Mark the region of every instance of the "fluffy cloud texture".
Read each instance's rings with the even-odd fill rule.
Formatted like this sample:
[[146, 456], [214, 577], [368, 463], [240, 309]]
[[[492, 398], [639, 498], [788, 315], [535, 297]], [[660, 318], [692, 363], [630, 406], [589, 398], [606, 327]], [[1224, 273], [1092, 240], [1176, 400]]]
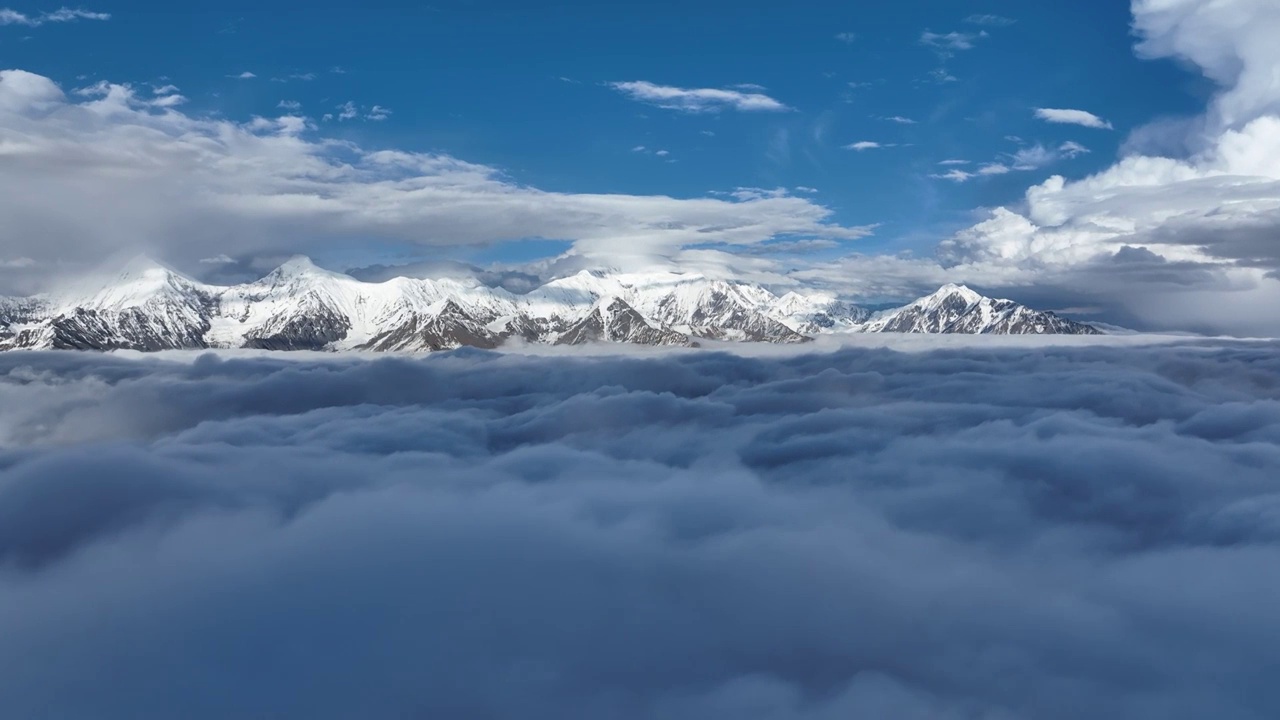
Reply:
[[[745, 246], [784, 236], [853, 240], [869, 230], [832, 223], [830, 210], [811, 199], [778, 194], [741, 201], [725, 197], [688, 198], [548, 192], [515, 183], [496, 168], [469, 163], [450, 156], [369, 149], [320, 136], [309, 119], [291, 114], [241, 123], [184, 114], [173, 100], [127, 86], [104, 83], [69, 95], [50, 79], [20, 70], [0, 71], [0, 195], [0, 245], [8, 256], [31, 258], [49, 271], [60, 263], [99, 259], [115, 251], [148, 251], [182, 265], [213, 255], [287, 254], [301, 250], [318, 253], [329, 242], [380, 239], [434, 245], [479, 245], [534, 237], [574, 241], [577, 253], [623, 263], [629, 258], [669, 258], [688, 245]], [[378, 106], [351, 111], [370, 120], [383, 119], [389, 111]]]
[[1037, 108], [1035, 112], [1036, 117], [1050, 123], [1079, 125], [1085, 127], [1097, 129], [1112, 129], [1112, 125], [1098, 116], [1087, 111], [1071, 109]]
[[1280, 714], [1274, 669], [1280, 660], [1280, 484], [1280, 345], [1040, 346], [1023, 343], [917, 353], [870, 349], [752, 359], [703, 351], [639, 357], [524, 357], [468, 351], [417, 358], [148, 357], [12, 353], [0, 355], [0, 690], [12, 717], [104, 718], [345, 717], [703, 718], [1186, 719], [1260, 720]]
[[[1193, 290], [1175, 303], [1177, 313], [1184, 312], [1190, 298], [1243, 310], [1261, 326], [1270, 318], [1269, 332], [1276, 332], [1275, 301], [1280, 295], [1280, 120], [1280, 90], [1273, 71], [1280, 62], [1280, 48], [1273, 40], [1280, 32], [1280, 5], [1264, 0], [1134, 0], [1133, 9], [1139, 55], [1153, 59], [1172, 58], [1192, 64], [1221, 87], [1203, 116], [1192, 121], [1158, 124], [1136, 131], [1134, 146], [1185, 147], [1183, 155], [1134, 152], [1099, 174], [1072, 183], [1057, 175], [1028, 190], [1022, 207], [1003, 208], [942, 244], [943, 259], [956, 266], [997, 266], [1055, 279], [1076, 273], [1096, 286], [1115, 267], [1141, 258], [1151, 271]], [[1038, 110], [1043, 119], [1099, 127], [1102, 119], [1081, 111]], [[1143, 287], [1125, 301], [1136, 311], [1143, 296], [1164, 295], [1159, 288]], [[1113, 295], [1124, 294], [1121, 284], [1104, 291]], [[1103, 273], [1084, 273], [1085, 269], [1102, 267]]]
[[0, 26], [9, 25], [17, 25], [31, 27], [37, 27], [50, 23], [60, 23], [73, 22], [81, 20], [93, 20], [104, 21], [110, 19], [111, 14], [63, 7], [55, 11], [36, 14], [32, 14], [21, 12], [8, 8], [0, 8]]
[[738, 89], [698, 88], [684, 88], [660, 85], [646, 81], [611, 82], [614, 89], [636, 100], [664, 108], [689, 112], [713, 112], [730, 109], [746, 112], [778, 112], [790, 110], [788, 106], [762, 92], [763, 88], [755, 85], [738, 86]]

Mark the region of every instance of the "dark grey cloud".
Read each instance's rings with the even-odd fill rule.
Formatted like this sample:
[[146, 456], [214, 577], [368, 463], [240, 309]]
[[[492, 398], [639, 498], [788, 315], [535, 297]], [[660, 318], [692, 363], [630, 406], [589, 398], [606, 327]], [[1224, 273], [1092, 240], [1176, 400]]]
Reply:
[[[468, 351], [420, 357], [164, 357], [0, 353], [0, 696], [12, 717], [103, 718], [861, 718], [1273, 718], [1280, 710], [1274, 675], [1280, 655], [1280, 344], [1187, 342], [1179, 345], [976, 348], [914, 353], [867, 349], [757, 359], [705, 352], [643, 357], [527, 357]], [[1119, 260], [1152, 263], [1140, 252]]]

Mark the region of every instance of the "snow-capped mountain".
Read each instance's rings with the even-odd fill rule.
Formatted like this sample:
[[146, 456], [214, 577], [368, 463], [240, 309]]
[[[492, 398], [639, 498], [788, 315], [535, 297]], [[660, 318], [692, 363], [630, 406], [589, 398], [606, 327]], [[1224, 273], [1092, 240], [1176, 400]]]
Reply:
[[871, 317], [861, 328], [866, 332], [941, 333], [957, 334], [1100, 334], [1095, 328], [1060, 317], [1051, 312], [1036, 311], [1009, 300], [988, 298], [964, 286], [948, 284], [932, 294], [921, 298], [900, 308], [884, 311]]
[[28, 298], [0, 298], [0, 349], [162, 349], [238, 347], [278, 350], [430, 351], [468, 346], [490, 348], [517, 338], [525, 342], [570, 345], [599, 341], [687, 347], [702, 339], [779, 343], [806, 342], [815, 334], [875, 332], [998, 334], [1097, 334], [1092, 327], [1004, 300], [988, 298], [962, 286], [950, 285], [905, 306], [874, 314], [829, 294], [790, 292], [780, 296], [758, 285], [669, 272], [637, 273], [587, 271], [549, 282], [525, 295], [465, 279], [416, 279], [400, 277], [382, 282], [366, 282], [318, 267], [305, 257], [295, 257], [257, 281], [231, 286], [205, 285], [145, 258], [136, 258], [117, 272], [91, 276], [55, 292]]
[[649, 345], [686, 346], [692, 344], [689, 337], [676, 331], [652, 325], [635, 309], [619, 297], [607, 297], [594, 305], [587, 315], [560, 334], [554, 342], [558, 345], [578, 345], [602, 341]]

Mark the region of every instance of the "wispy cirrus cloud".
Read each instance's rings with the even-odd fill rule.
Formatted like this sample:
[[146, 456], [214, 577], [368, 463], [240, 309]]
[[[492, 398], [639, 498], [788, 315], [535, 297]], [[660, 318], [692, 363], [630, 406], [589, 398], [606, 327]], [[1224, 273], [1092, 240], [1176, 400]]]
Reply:
[[921, 44], [934, 50], [944, 57], [949, 57], [958, 51], [972, 50], [978, 40], [987, 36], [986, 30], [973, 33], [954, 31], [947, 33], [937, 33], [926, 30], [921, 35], [919, 40]]
[[791, 110], [789, 106], [762, 92], [753, 85], [748, 89], [686, 88], [660, 85], [646, 81], [609, 82], [610, 87], [634, 100], [667, 109], [693, 113], [714, 112], [725, 110], [734, 110], [742, 112], [783, 112]]
[[896, 143], [880, 143], [880, 142], [864, 140], [845, 145], [843, 148], [860, 152], [868, 150], [896, 147]]
[[997, 27], [1005, 27], [1018, 22], [1014, 19], [994, 14], [974, 14], [966, 17], [964, 21], [970, 24]]
[[50, 23], [65, 23], [83, 20], [104, 21], [111, 19], [111, 14], [63, 7], [54, 11], [32, 15], [8, 8], [0, 8], [0, 26], [11, 25], [17, 25], [29, 27], [37, 27]]
[[1076, 109], [1046, 108], [1036, 108], [1035, 117], [1044, 121], [1057, 124], [1071, 124], [1096, 129], [1113, 129], [1112, 124], [1097, 115], [1087, 111]]
[[1088, 148], [1074, 141], [1068, 141], [1055, 148], [1039, 144], [1023, 147], [1012, 153], [1002, 154], [997, 160], [980, 165], [976, 170], [970, 171], [959, 168], [971, 164], [965, 160], [943, 160], [938, 165], [952, 167], [946, 172], [933, 174], [929, 177], [961, 183], [977, 178], [1002, 175], [1017, 171], [1030, 171], [1042, 168], [1064, 159], [1068, 160], [1090, 152]]

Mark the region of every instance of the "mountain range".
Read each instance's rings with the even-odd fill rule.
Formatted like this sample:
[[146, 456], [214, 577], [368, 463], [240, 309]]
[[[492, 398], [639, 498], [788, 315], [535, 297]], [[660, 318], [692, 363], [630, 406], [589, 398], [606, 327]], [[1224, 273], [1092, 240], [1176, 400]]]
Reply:
[[477, 280], [393, 278], [384, 282], [367, 282], [321, 268], [299, 255], [255, 282], [229, 286], [210, 285], [191, 279], [145, 257], [136, 258], [117, 271], [89, 277], [58, 291], [25, 298], [0, 298], [0, 349], [156, 350], [214, 348], [252, 348], [278, 350], [432, 351], [467, 346], [491, 348], [510, 342], [576, 345], [598, 341], [685, 347], [706, 340], [802, 344], [824, 333], [1098, 334], [1096, 328], [1007, 300], [987, 298], [964, 286], [948, 285], [905, 306], [874, 312], [827, 294], [789, 292], [780, 296], [759, 285], [670, 272], [635, 273], [584, 271], [520, 294], [482, 284]]

